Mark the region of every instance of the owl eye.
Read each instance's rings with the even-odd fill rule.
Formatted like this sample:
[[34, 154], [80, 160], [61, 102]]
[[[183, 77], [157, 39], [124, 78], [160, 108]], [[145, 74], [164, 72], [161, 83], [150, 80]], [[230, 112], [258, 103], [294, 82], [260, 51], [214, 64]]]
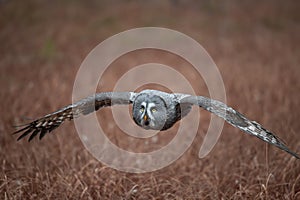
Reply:
[[142, 107], [140, 109], [140, 113], [143, 113], [145, 109], [146, 108]]
[[157, 112], [157, 109], [156, 108], [152, 108], [151, 111], [151, 112], [155, 113], [153, 112]]

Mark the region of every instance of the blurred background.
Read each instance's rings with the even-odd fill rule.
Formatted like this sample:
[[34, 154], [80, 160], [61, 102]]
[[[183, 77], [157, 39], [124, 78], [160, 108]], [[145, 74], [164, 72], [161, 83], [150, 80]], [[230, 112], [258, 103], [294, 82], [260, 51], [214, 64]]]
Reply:
[[[36, 139], [29, 144], [26, 140], [18, 141], [10, 134], [16, 130], [13, 125], [24, 123], [54, 111], [61, 107], [71, 103], [73, 83], [81, 62], [94, 47], [112, 35], [132, 28], [149, 26], [170, 28], [181, 32], [195, 39], [206, 49], [218, 66], [224, 81], [228, 104], [273, 131], [288, 144], [293, 151], [300, 152], [299, 120], [300, 62], [300, 2], [295, 0], [281, 1], [266, 0], [258, 1], [253, 0], [203, 1], [190, 0], [148, 1], [119, 0], [107, 1], [90, 1], [68, 0], [62, 1], [30, 0], [26, 1], [10, 0], [0, 0], [0, 101], [0, 199], [194, 199], [300, 199], [300, 162], [284, 152], [242, 132], [226, 124], [218, 143], [210, 154], [202, 160], [198, 158], [199, 147], [202, 142], [209, 124], [209, 114], [201, 111], [201, 123], [195, 141], [186, 153], [172, 165], [154, 172], [142, 174], [133, 174], [121, 172], [110, 168], [100, 163], [89, 154], [82, 144], [75, 130], [73, 122], [68, 122], [40, 141]], [[195, 76], [187, 64], [171, 55], [153, 50], [147, 50], [140, 52], [132, 52], [115, 61], [107, 72], [103, 80], [116, 81], [122, 74], [122, 70], [143, 63], [163, 60], [174, 65], [195, 84], [199, 84], [195, 91], [200, 95], [208, 95], [206, 86], [200, 76]], [[138, 151], [159, 148], [169, 142], [176, 132], [176, 127], [165, 134], [159, 134], [155, 140], [139, 141], [132, 142], [117, 127], [112, 126], [108, 137], [122, 148]], [[101, 123], [110, 122], [112, 118], [110, 109], [106, 108], [98, 112]], [[98, 91], [108, 91], [113, 86], [99, 83]], [[140, 88], [155, 87], [147, 85]]]

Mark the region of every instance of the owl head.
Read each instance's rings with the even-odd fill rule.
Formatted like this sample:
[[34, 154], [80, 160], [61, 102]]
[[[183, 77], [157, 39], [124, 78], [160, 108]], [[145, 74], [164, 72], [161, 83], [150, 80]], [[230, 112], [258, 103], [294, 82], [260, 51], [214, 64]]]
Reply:
[[136, 99], [133, 104], [133, 110], [132, 110], [134, 122], [139, 126], [140, 126], [145, 129], [160, 130], [163, 128], [167, 119], [167, 107], [165, 102], [160, 96], [156, 95], [150, 95], [148, 94], [142, 93], [136, 97]]

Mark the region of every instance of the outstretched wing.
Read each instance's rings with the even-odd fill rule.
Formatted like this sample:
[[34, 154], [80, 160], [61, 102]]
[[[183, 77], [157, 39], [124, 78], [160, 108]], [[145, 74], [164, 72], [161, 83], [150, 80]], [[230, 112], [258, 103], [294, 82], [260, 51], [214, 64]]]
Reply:
[[83, 99], [73, 104], [67, 106], [57, 111], [44, 116], [44, 117], [35, 120], [28, 124], [23, 125], [24, 127], [17, 131], [12, 134], [22, 133], [17, 140], [19, 140], [28, 135], [31, 134], [28, 141], [30, 141], [39, 134], [39, 139], [42, 139], [46, 133], [50, 132], [61, 125], [64, 121], [68, 120], [72, 120], [72, 119], [81, 115], [86, 115], [103, 107], [109, 106], [117, 104], [131, 104], [134, 99], [135, 93], [131, 92], [106, 92], [102, 93], [98, 93]]
[[215, 114], [223, 119], [233, 126], [238, 128], [251, 135], [253, 135], [266, 142], [270, 144], [274, 145], [283, 150], [289, 153], [299, 159], [300, 159], [300, 156], [293, 152], [275, 135], [271, 132], [264, 128], [258, 123], [254, 121], [249, 120], [243, 115], [237, 111], [223, 103], [219, 101], [213, 100], [209, 98], [201, 96], [189, 96], [183, 97], [180, 101], [180, 103], [187, 104], [197, 105], [210, 112]]

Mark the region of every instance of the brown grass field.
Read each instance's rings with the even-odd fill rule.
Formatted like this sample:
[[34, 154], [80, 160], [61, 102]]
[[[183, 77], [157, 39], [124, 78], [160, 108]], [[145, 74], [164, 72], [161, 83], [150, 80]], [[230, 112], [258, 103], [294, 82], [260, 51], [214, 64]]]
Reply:
[[[202, 44], [217, 64], [224, 80], [228, 104], [273, 131], [288, 144], [291, 149], [300, 153], [300, 77], [300, 2], [295, 0], [283, 1], [240, 1], [236, 0], [224, 1], [121, 1], [79, 1], [75, 0], [55, 1], [31, 0], [27, 1], [7, 0], [0, 0], [0, 101], [0, 199], [295, 199], [300, 199], [300, 161], [280, 150], [242, 132], [226, 124], [217, 144], [209, 155], [202, 159], [198, 158], [199, 147], [209, 124], [209, 114], [204, 111], [196, 139], [188, 150], [179, 160], [164, 168], [153, 172], [138, 174], [121, 172], [100, 163], [85, 149], [76, 132], [73, 122], [67, 122], [40, 141], [36, 139], [29, 143], [25, 140], [16, 142], [17, 136], [10, 134], [16, 130], [13, 125], [24, 123], [53, 111], [71, 102], [73, 83], [81, 63], [88, 53], [98, 44], [110, 36], [134, 27], [154, 26], [170, 28], [187, 34]], [[202, 79], [195, 78], [185, 65], [171, 59], [169, 55], [149, 50], [141, 53], [133, 53], [113, 63], [114, 67], [124, 68], [163, 57], [179, 64], [178, 68], [198, 86], [197, 94], [207, 96], [207, 89]], [[118, 129], [114, 128], [109, 135], [112, 141], [124, 148], [133, 148], [137, 151], [143, 151], [141, 142], [133, 143], [126, 139]], [[153, 145], [161, 146], [173, 138], [171, 129], [166, 136], [160, 133], [158, 143]], [[99, 118], [108, 123], [111, 119], [110, 108], [99, 111]], [[120, 72], [108, 71], [107, 76], [112, 83], [120, 76]], [[111, 86], [102, 86], [99, 91], [108, 91]]]

